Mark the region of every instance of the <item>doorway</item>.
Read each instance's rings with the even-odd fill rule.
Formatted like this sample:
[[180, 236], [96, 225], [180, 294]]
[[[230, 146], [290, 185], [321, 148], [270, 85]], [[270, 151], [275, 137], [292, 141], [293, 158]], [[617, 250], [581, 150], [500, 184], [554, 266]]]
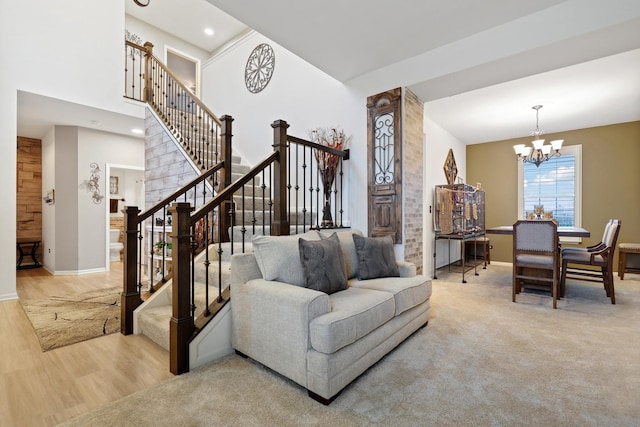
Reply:
[[[140, 168], [126, 165], [106, 164], [106, 175], [109, 185], [109, 200], [105, 203], [106, 211], [106, 259], [105, 261], [106, 271], [110, 271], [112, 262], [117, 262], [112, 260], [111, 243], [124, 243], [124, 210], [126, 206], [137, 206], [141, 211], [145, 210], [144, 168]], [[112, 230], [119, 230], [118, 236], [111, 236]], [[121, 250], [118, 262], [122, 263], [123, 250]]]
[[200, 97], [200, 60], [197, 59], [169, 47], [166, 47], [165, 54], [165, 62], [167, 66], [172, 72], [196, 97]]

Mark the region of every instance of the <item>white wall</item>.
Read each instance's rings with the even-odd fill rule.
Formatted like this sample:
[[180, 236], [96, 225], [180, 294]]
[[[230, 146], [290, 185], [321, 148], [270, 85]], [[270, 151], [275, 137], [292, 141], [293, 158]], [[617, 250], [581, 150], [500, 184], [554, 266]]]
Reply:
[[[47, 270], [51, 271], [55, 270], [55, 252], [50, 249], [54, 247], [55, 239], [56, 199], [53, 204], [47, 204], [43, 202], [42, 213], [42, 231], [43, 265]], [[55, 173], [55, 168], [47, 165], [55, 165], [55, 130], [52, 128], [42, 140], [42, 191], [43, 195], [52, 189], [56, 190]]]
[[130, 15], [125, 15], [125, 29], [141, 38], [143, 44], [148, 41], [154, 45], [153, 50], [156, 57], [166, 64], [165, 52], [167, 47], [181, 52], [197, 59], [203, 61], [209, 58], [210, 54], [206, 51], [191, 44], [166, 32], [161, 29], [148, 24]]
[[[0, 158], [0, 180], [7, 185], [0, 186], [0, 197], [4, 200], [16, 200], [16, 149], [17, 91], [21, 90], [107, 110], [142, 117], [143, 111], [140, 107], [123, 102], [124, 57], [123, 53], [124, 21], [124, 1], [87, 0], [79, 2], [75, 0], [38, 0], [22, 1], [0, 0], [0, 50], [3, 64], [0, 70], [0, 145], [3, 154]], [[15, 285], [15, 203], [5, 203], [0, 208], [0, 216], [3, 220], [0, 226], [0, 275], [3, 279], [0, 283], [0, 299], [16, 298]]]
[[[272, 152], [273, 130], [270, 125], [276, 120], [283, 119], [290, 125], [289, 134], [308, 139], [308, 130], [322, 126], [339, 126], [353, 136], [351, 143], [351, 158], [346, 178], [350, 189], [366, 187], [366, 96], [354, 93], [347, 87], [258, 33], [253, 33], [204, 64], [202, 97], [205, 103], [217, 116], [230, 115], [235, 119], [233, 123], [234, 149], [253, 166]], [[261, 43], [271, 44], [275, 54], [275, 70], [271, 81], [263, 91], [254, 94], [245, 89], [244, 72], [247, 59], [254, 48]], [[350, 193], [345, 192], [349, 204], [345, 218], [350, 218], [352, 225], [366, 231], [366, 192]]]
[[[107, 225], [107, 214], [108, 210], [105, 205], [109, 203], [109, 178], [106, 174], [107, 164], [116, 164], [140, 169], [144, 169], [144, 140], [85, 128], [78, 128], [78, 162], [77, 166], [79, 182], [76, 186], [78, 197], [78, 256], [77, 271], [82, 272], [104, 269], [105, 265], [108, 234]], [[79, 187], [79, 183], [89, 178], [90, 172], [90, 163], [98, 163], [101, 170], [100, 175], [100, 193], [104, 198], [99, 205], [94, 203], [89, 192]]]
[[[140, 169], [144, 169], [144, 140], [75, 126], [56, 126], [43, 140], [43, 193], [48, 188], [55, 188], [55, 205], [43, 205], [43, 237], [44, 267], [54, 275], [79, 274], [104, 270], [106, 266], [107, 226], [107, 217], [109, 198], [109, 182], [106, 169], [106, 164], [115, 164]], [[100, 195], [105, 196], [99, 204], [93, 203], [92, 194], [81, 184], [91, 176], [90, 164], [95, 162], [100, 167], [99, 183]]]
[[55, 126], [55, 165], [42, 164], [43, 171], [52, 168], [55, 176], [56, 202], [54, 206], [55, 216], [55, 232], [54, 239], [49, 242], [45, 250], [53, 252], [55, 256], [55, 264], [50, 272], [63, 271], [76, 271], [78, 263], [78, 210], [78, 187], [79, 183], [78, 168], [78, 132], [77, 127], [69, 126]]
[[122, 165], [115, 165], [107, 164], [107, 168], [105, 172], [105, 177], [110, 184], [110, 177], [114, 176], [118, 178], [118, 193], [109, 193], [108, 199], [118, 199], [118, 208], [116, 213], [109, 213], [110, 217], [124, 217], [122, 210], [125, 206], [135, 206], [144, 207], [145, 200], [144, 197], [144, 170], [139, 170], [127, 168], [123, 168]]
[[[433, 245], [434, 241], [433, 212], [434, 185], [446, 185], [447, 183], [443, 168], [449, 149], [453, 149], [458, 171], [458, 177], [465, 178], [466, 170], [466, 146], [441, 127], [427, 117], [425, 112], [424, 121], [425, 143], [425, 163], [427, 167], [425, 171], [425, 189], [424, 193], [425, 219], [425, 271], [426, 275], [433, 276]], [[440, 239], [437, 243], [437, 253], [436, 266], [440, 267], [449, 263], [448, 242]], [[451, 261], [460, 260], [460, 242], [451, 241]]]

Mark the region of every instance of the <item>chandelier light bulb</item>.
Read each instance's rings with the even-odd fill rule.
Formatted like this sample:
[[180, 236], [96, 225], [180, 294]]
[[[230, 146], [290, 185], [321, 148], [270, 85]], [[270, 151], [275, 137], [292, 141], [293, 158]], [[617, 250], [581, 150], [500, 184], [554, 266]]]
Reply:
[[539, 167], [539, 165], [553, 157], [561, 155], [560, 150], [562, 146], [563, 140], [555, 140], [546, 145], [544, 144], [545, 139], [539, 137], [545, 132], [539, 129], [539, 111], [542, 107], [542, 105], [536, 105], [531, 108], [536, 110], [536, 129], [529, 134], [535, 138], [531, 143], [531, 147], [524, 144], [518, 144], [513, 146], [515, 152], [519, 159], [526, 163], [532, 163]]

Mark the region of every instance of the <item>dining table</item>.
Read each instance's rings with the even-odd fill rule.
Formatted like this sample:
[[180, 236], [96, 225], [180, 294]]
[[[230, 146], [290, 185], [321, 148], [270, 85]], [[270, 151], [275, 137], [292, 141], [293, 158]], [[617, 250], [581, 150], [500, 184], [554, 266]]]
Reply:
[[[558, 236], [563, 237], [590, 237], [590, 232], [585, 229], [580, 227], [566, 226], [558, 226]], [[486, 234], [507, 235], [513, 235], [513, 225], [502, 225], [504, 226], [499, 226], [485, 229]]]
[[[557, 232], [559, 237], [590, 237], [590, 232], [584, 228], [569, 226], [557, 226]], [[504, 225], [485, 229], [486, 234], [505, 235], [513, 235], [513, 225]], [[538, 275], [542, 277], [547, 277], [550, 273], [545, 270], [539, 270], [533, 269], [527, 274], [534, 276]], [[560, 288], [560, 297], [564, 297], [564, 289]], [[534, 286], [536, 283], [534, 280], [533, 282]]]

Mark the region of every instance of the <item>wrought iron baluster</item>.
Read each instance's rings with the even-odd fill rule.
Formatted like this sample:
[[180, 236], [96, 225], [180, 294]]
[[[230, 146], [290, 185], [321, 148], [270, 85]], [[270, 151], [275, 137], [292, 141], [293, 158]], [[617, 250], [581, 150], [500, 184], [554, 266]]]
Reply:
[[299, 183], [299, 175], [298, 171], [299, 159], [299, 146], [300, 145], [296, 144], [295, 157], [295, 162], [296, 166], [295, 169], [296, 173], [295, 180], [295, 201], [296, 223], [296, 233], [299, 233], [299, 188], [300, 190]]
[[302, 155], [303, 161], [302, 167], [303, 171], [303, 184], [302, 186], [303, 190], [302, 195], [303, 193], [303, 232], [307, 231], [306, 230], [307, 209], [306, 192], [306, 180], [307, 172], [306, 153], [308, 147], [304, 146]]
[[190, 266], [191, 270], [190, 277], [190, 299], [191, 319], [195, 318], [195, 311], [197, 307], [195, 301], [195, 262], [197, 243], [196, 239], [195, 226], [193, 223], [190, 228], [190, 232], [191, 236], [190, 240], [191, 244]]
[[143, 254], [142, 241], [143, 237], [142, 228], [143, 223], [138, 223], [138, 249], [137, 247], [138, 259], [139, 259], [137, 267], [137, 291], [141, 299], [142, 293], [142, 276]]

